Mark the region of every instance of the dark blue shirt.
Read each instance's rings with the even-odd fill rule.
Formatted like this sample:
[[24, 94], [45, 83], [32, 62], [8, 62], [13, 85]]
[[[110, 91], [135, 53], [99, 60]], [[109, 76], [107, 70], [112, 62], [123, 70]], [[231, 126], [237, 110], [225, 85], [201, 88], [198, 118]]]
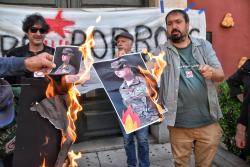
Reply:
[[20, 75], [24, 73], [25, 67], [24, 62], [24, 58], [22, 57], [0, 57], [0, 77], [11, 76], [16, 75]]

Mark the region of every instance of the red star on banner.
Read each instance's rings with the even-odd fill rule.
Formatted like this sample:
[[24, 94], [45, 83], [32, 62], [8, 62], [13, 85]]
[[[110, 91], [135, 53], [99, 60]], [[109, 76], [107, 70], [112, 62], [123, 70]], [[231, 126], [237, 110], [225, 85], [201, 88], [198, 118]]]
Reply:
[[53, 19], [47, 18], [45, 19], [46, 21], [50, 26], [50, 31], [48, 32], [54, 32], [58, 34], [62, 37], [64, 38], [65, 37], [65, 33], [69, 33], [69, 31], [65, 30], [64, 31], [64, 27], [69, 26], [71, 26], [75, 24], [75, 22], [73, 21], [67, 20], [63, 18], [62, 17], [62, 12], [64, 11], [60, 10], [59, 10], [55, 18]]

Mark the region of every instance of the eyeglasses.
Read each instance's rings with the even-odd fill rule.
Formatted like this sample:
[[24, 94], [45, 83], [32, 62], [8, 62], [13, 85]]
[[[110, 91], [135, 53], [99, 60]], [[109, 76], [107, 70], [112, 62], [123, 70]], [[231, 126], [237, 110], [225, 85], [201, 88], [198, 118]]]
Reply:
[[47, 33], [47, 30], [43, 28], [41, 28], [31, 27], [30, 30], [31, 33], [37, 33], [38, 29], [40, 33], [43, 34]]

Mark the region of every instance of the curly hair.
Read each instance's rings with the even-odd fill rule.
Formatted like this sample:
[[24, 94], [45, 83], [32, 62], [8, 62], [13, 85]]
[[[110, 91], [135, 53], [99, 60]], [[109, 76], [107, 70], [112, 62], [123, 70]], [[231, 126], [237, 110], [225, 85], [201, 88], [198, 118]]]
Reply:
[[29, 15], [24, 19], [22, 28], [24, 32], [28, 33], [29, 29], [34, 25], [36, 24], [40, 24], [42, 27], [42, 28], [46, 30], [46, 34], [48, 32], [50, 27], [49, 26], [46, 22], [43, 16], [38, 13], [34, 13], [34, 14]]

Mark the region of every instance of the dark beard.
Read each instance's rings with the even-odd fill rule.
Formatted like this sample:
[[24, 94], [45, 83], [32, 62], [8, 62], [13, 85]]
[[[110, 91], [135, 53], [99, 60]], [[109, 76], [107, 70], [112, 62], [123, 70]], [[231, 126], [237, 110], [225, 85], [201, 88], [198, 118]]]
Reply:
[[[176, 29], [172, 30], [172, 31], [170, 35], [168, 35], [168, 39], [174, 43], [179, 43], [183, 41], [184, 41], [184, 40], [186, 36], [186, 35], [180, 32], [179, 30]], [[180, 35], [172, 35], [173, 31], [174, 33], [176, 31], [180, 33]]]
[[181, 36], [176, 35], [172, 35], [167, 38], [172, 41], [174, 43], [179, 43], [183, 41], [184, 41], [185, 37], [186, 36], [180, 35]]

